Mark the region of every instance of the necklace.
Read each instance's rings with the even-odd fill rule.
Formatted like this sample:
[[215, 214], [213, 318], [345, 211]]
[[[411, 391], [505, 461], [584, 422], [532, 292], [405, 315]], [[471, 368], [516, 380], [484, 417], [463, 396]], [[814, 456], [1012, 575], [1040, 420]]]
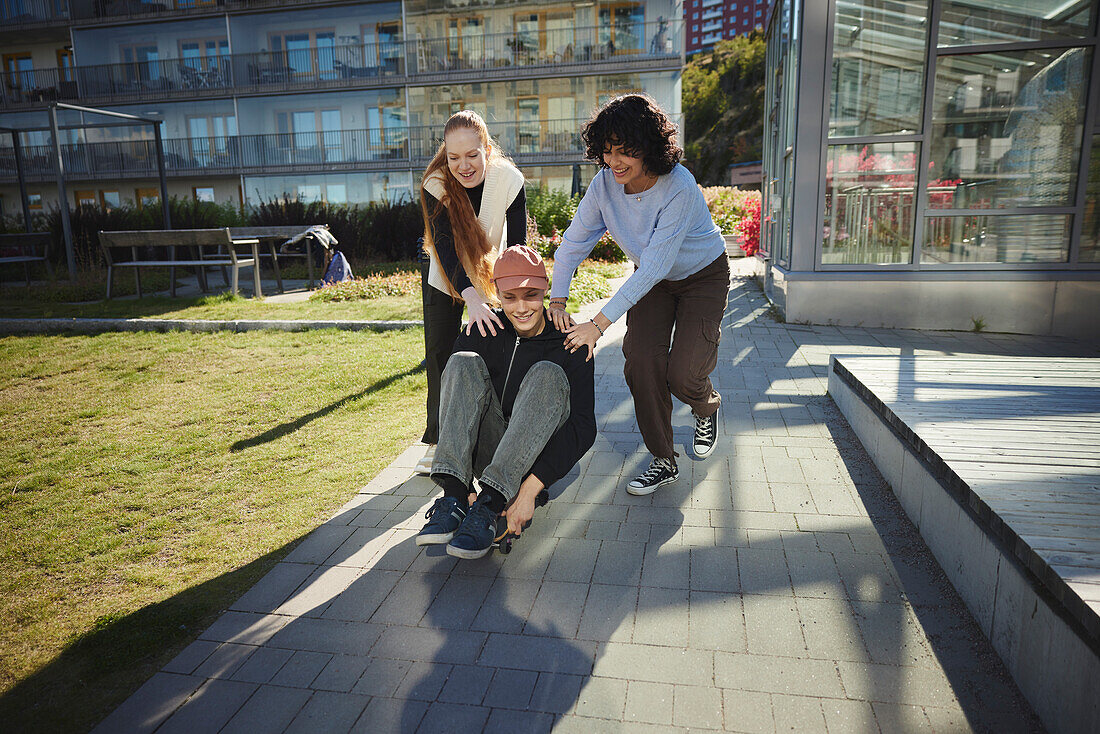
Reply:
[[655, 177], [646, 187], [639, 191], [634, 193], [635, 199], [637, 201], [641, 201], [641, 195], [653, 187], [658, 179], [659, 178]]

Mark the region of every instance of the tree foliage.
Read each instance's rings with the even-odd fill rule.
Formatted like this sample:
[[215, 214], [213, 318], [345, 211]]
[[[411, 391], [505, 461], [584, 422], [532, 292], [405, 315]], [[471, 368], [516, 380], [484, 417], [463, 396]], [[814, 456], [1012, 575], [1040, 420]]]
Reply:
[[716, 43], [712, 52], [698, 54], [685, 65], [682, 76], [682, 95], [684, 116], [685, 164], [703, 186], [728, 184], [728, 166], [733, 163], [756, 161], [762, 158], [765, 76], [765, 42], [763, 34], [755, 32]]

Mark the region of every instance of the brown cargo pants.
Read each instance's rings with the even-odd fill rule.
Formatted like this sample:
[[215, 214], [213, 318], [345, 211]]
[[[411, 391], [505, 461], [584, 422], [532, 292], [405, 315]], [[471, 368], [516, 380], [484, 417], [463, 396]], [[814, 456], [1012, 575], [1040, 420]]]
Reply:
[[696, 414], [706, 417], [715, 414], [722, 399], [713, 388], [709, 376], [715, 367], [721, 334], [720, 326], [727, 302], [730, 276], [728, 258], [724, 254], [700, 271], [684, 279], [659, 281], [627, 314], [627, 330], [623, 344], [625, 378], [633, 398], [637, 422], [647, 448], [656, 457], [671, 458], [675, 455], [671, 420], [673, 396], [691, 407]]

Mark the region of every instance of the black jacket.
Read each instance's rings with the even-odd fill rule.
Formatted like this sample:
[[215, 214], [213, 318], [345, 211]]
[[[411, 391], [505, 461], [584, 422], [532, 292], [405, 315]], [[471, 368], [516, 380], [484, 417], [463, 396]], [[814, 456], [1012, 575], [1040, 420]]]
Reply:
[[571, 353], [562, 346], [565, 338], [545, 313], [546, 325], [539, 335], [528, 338], [517, 337], [514, 327], [500, 309], [494, 311], [505, 326], [494, 336], [481, 336], [476, 326], [469, 335], [461, 332], [454, 346], [454, 352], [466, 351], [475, 352], [482, 357], [487, 366], [494, 389], [501, 404], [505, 418], [509, 418], [522, 379], [533, 365], [540, 361], [550, 361], [562, 367], [570, 384], [570, 413], [565, 424], [554, 434], [535, 461], [530, 472], [535, 475], [548, 487], [561, 478], [581, 459], [594, 443], [596, 434], [594, 411], [594, 361], [585, 361], [587, 348]]

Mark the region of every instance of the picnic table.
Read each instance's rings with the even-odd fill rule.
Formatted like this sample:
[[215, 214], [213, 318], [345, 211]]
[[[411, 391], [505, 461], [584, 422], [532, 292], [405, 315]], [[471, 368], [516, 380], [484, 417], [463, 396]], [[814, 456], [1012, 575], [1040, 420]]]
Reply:
[[[114, 268], [128, 268], [134, 271], [137, 296], [142, 294], [140, 272], [142, 268], [168, 267], [170, 271], [170, 295], [175, 296], [175, 267], [195, 267], [202, 291], [208, 291], [205, 269], [211, 266], [225, 268], [231, 268], [231, 281], [227, 276], [226, 281], [235, 296], [238, 292], [240, 268], [251, 267], [253, 271], [254, 295], [262, 296], [259, 269], [259, 238], [233, 237], [228, 228], [214, 229], [123, 231], [99, 231], [99, 242], [108, 266], [106, 299], [111, 299]], [[129, 249], [129, 259], [117, 260], [112, 250]], [[250, 247], [250, 257], [239, 257], [235, 248]], [[216, 248], [213, 254], [205, 252], [203, 248]], [[180, 248], [184, 251], [183, 257], [177, 254]]]
[[[319, 226], [328, 229], [327, 223], [320, 225], [286, 225], [235, 227], [229, 228], [233, 238], [256, 238], [266, 245], [268, 252], [259, 254], [259, 257], [271, 257], [278, 287], [280, 292], [284, 291], [278, 261], [279, 257], [306, 257], [309, 281], [308, 287], [313, 288], [315, 281], [315, 269], [308, 240], [313, 238], [306, 238], [304, 252], [278, 252], [279, 246], [310, 229], [311, 226]], [[326, 246], [324, 267], [327, 267], [331, 254]]]

